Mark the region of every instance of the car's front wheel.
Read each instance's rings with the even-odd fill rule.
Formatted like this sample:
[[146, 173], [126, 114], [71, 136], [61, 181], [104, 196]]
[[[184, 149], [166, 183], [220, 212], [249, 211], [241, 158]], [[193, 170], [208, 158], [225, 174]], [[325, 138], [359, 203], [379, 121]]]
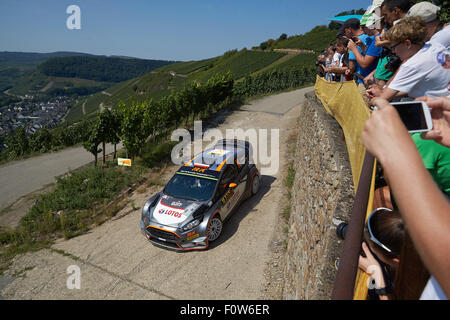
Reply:
[[212, 219], [210, 222], [208, 230], [208, 239], [210, 242], [214, 241], [219, 238], [219, 237], [221, 234], [223, 226], [223, 224], [218, 214], [216, 214]]

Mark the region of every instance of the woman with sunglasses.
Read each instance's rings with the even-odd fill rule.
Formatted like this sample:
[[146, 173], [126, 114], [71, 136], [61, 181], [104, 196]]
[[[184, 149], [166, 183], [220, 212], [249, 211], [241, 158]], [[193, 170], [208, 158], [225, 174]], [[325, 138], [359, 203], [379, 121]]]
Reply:
[[399, 213], [387, 208], [378, 208], [369, 215], [364, 232], [364, 240], [362, 247], [365, 256], [360, 255], [359, 262], [359, 267], [365, 272], [371, 276], [369, 284], [369, 296], [374, 299], [386, 300], [391, 299], [392, 287], [392, 283], [398, 266], [402, 244], [405, 232], [403, 221]]
[[[408, 96], [412, 98], [416, 98], [422, 96], [430, 96], [434, 97], [449, 96], [449, 92], [447, 86], [450, 81], [450, 70], [446, 69], [438, 59], [435, 59], [440, 55], [444, 55], [448, 52], [447, 48], [438, 42], [434, 41], [425, 43], [428, 36], [428, 30], [425, 23], [421, 17], [409, 17], [401, 20], [385, 34], [385, 38], [390, 42], [390, 49], [402, 60], [402, 64], [395, 75], [384, 89], [374, 88], [367, 91], [368, 98], [380, 97], [389, 101], [393, 99]], [[446, 28], [443, 32], [450, 32], [450, 29]]]

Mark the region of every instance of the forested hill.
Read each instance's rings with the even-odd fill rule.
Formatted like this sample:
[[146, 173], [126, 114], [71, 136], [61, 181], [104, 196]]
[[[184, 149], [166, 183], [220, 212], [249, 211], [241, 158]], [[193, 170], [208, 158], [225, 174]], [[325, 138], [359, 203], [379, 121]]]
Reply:
[[173, 61], [155, 60], [149, 60], [130, 58], [105, 57], [87, 56], [74, 56], [70, 57], [62, 57], [52, 58], [39, 65], [38, 70], [46, 76], [50, 76], [87, 79], [103, 82], [119, 82], [134, 78], [145, 74], [163, 66], [173, 63]]
[[0, 63], [8, 63], [12, 64], [16, 63], [36, 63], [34, 62], [40, 63], [50, 58], [72, 56], [93, 56], [85, 53], [71, 52], [62, 52], [44, 53], [22, 52], [16, 52], [0, 51]]

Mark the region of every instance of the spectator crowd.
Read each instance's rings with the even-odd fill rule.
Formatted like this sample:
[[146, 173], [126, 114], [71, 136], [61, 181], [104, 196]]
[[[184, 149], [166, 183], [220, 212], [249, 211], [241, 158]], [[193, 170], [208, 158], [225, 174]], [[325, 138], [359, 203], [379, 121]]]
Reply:
[[[383, 199], [369, 216], [366, 225], [359, 264], [360, 268], [371, 276], [369, 296], [375, 299], [392, 299], [393, 284], [402, 254], [402, 249], [406, 231], [429, 276], [420, 295], [421, 299], [447, 299], [450, 295], [450, 47], [450, 29], [440, 17], [441, 8], [428, 1], [414, 2], [407, 0], [374, 0], [361, 19], [351, 18], [343, 22], [335, 40], [318, 58], [318, 63], [326, 80], [332, 82], [355, 81], [365, 101], [371, 110], [371, 115], [365, 125], [362, 136], [363, 142], [369, 152], [377, 158], [386, 181], [386, 185], [375, 191], [375, 198]], [[431, 111], [433, 130], [421, 133], [409, 133], [391, 102], [408, 101], [424, 100]]]

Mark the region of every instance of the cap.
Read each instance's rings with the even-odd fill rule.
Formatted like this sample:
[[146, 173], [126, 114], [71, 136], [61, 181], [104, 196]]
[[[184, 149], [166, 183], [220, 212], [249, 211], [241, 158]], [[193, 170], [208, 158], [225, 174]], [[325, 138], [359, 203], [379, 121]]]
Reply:
[[343, 25], [342, 27], [345, 29], [346, 28], [358, 29], [360, 26], [360, 20], [356, 18], [351, 18], [347, 20], [346, 20]]
[[370, 18], [372, 16], [372, 12], [370, 12], [371, 7], [370, 5], [362, 17], [360, 21], [360, 25], [362, 26], [367, 24], [367, 22]]
[[426, 22], [431, 22], [437, 19], [438, 19], [438, 15], [440, 8], [440, 7], [428, 2], [423, 1], [412, 6], [409, 10], [406, 15], [406, 17], [417, 16], [421, 18]]
[[381, 7], [384, 1], [385, 0], [373, 0], [372, 4], [366, 12], [366, 13], [370, 14], [370, 13], [374, 12], [374, 10]]
[[365, 25], [366, 25], [367, 28], [372, 29], [378, 29], [381, 27], [380, 22], [382, 19], [383, 18], [379, 16], [375, 13], [372, 13], [370, 17], [368, 19]]
[[356, 18], [351, 18], [347, 20], [346, 20], [340, 28], [338, 32], [336, 37], [339, 38], [345, 35], [345, 29], [348, 28], [356, 29], [360, 28], [360, 20]]

